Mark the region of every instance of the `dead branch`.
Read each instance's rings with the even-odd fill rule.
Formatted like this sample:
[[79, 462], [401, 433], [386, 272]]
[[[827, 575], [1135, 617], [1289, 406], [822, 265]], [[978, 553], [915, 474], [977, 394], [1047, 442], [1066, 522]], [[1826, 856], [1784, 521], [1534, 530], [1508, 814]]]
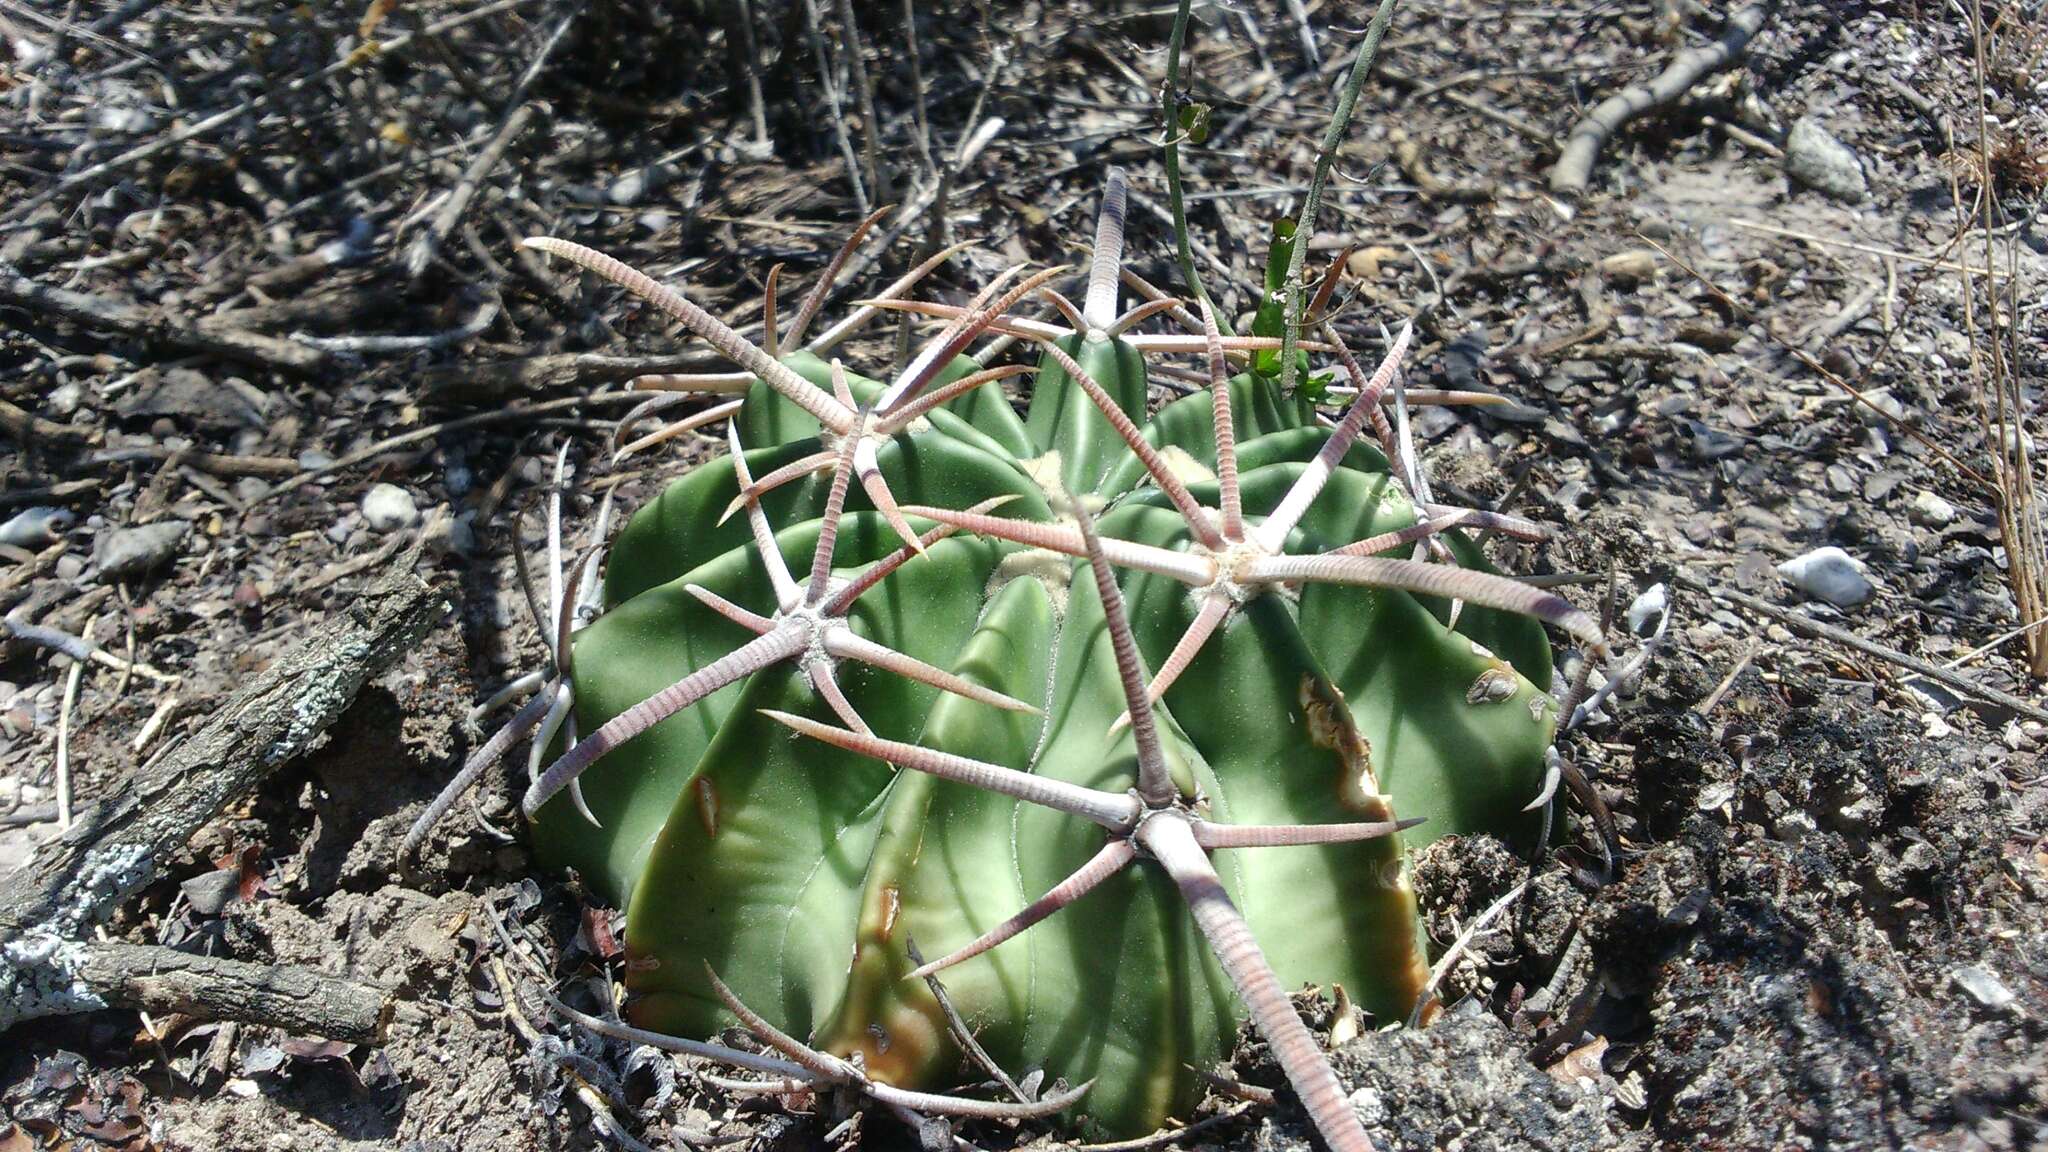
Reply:
[[426, 272], [438, 250], [462, 219], [475, 193], [500, 162], [511, 143], [520, 136], [535, 115], [536, 107], [526, 101], [528, 92], [581, 9], [579, 5], [571, 9], [544, 42], [516, 84], [505, 113], [488, 141], [461, 174], [455, 186], [435, 213], [425, 232], [415, 241], [404, 256], [408, 275], [415, 281]]
[[865, 217], [872, 211], [868, 190], [862, 179], [860, 162], [856, 155], [843, 114], [840, 96], [832, 76], [832, 71], [821, 29], [821, 19], [815, 0], [801, 0], [806, 35], [818, 70], [818, 80], [846, 171], [858, 216]]
[[421, 376], [426, 397], [437, 402], [499, 398], [557, 392], [588, 385], [620, 383], [638, 376], [722, 371], [730, 364], [714, 352], [694, 351], [668, 355], [616, 355], [592, 352], [559, 353], [504, 360], [459, 363], [426, 369]]
[[0, 431], [4, 431], [19, 443], [27, 443], [33, 440], [53, 444], [95, 444], [101, 441], [102, 433], [95, 427], [60, 424], [35, 416], [16, 405], [0, 399]]
[[301, 486], [348, 469], [397, 449], [429, 440], [449, 432], [532, 419], [549, 413], [592, 404], [627, 401], [644, 402], [645, 394], [633, 391], [605, 391], [582, 396], [569, 396], [523, 406], [476, 413], [441, 422], [427, 424], [387, 438], [318, 468], [300, 472], [275, 486], [267, 493], [250, 502], [255, 504], [281, 497]]
[[1893, 664], [1971, 697], [1980, 704], [1993, 704], [2038, 722], [2048, 723], [2048, 710], [2012, 694], [1978, 682], [1930, 662], [1867, 639], [1847, 630], [1812, 619], [1734, 590], [1710, 586], [1689, 577], [1680, 576], [1675, 581], [1682, 586], [1706, 593], [1719, 600], [1760, 613], [1782, 623], [1795, 632], [1845, 646]]
[[417, 238], [405, 254], [405, 264], [409, 277], [418, 279], [430, 265], [436, 252], [462, 219], [472, 199], [490, 173], [503, 158], [510, 145], [534, 119], [535, 109], [532, 104], [521, 104], [505, 116], [486, 144], [461, 174], [457, 182], [434, 215], [426, 230]]
[[68, 320], [89, 328], [113, 332], [169, 348], [205, 353], [294, 374], [312, 374], [326, 366], [331, 358], [324, 352], [287, 340], [219, 325], [203, 318], [191, 324], [157, 310], [106, 297], [43, 285], [9, 268], [0, 268], [0, 302]]
[[139, 162], [211, 134], [271, 105], [278, 99], [358, 68], [374, 55], [389, 57], [419, 41], [429, 42], [459, 27], [516, 8], [523, 0], [495, 0], [477, 7], [460, 9], [450, 17], [380, 42], [373, 51], [364, 46], [312, 73], [294, 79], [276, 89], [261, 92], [240, 103], [68, 175], [42, 191], [9, 208], [0, 222], [13, 223], [29, 218], [37, 209], [74, 189], [94, 183], [102, 177], [122, 171]]
[[1582, 192], [1590, 181], [1592, 166], [1605, 142], [1626, 124], [1652, 110], [1676, 101], [1703, 77], [1728, 67], [1737, 60], [1777, 6], [1775, 0], [1766, 0], [1730, 16], [1719, 40], [1680, 53], [1665, 70], [1646, 84], [1631, 85], [1603, 101], [1571, 130], [1548, 180], [1551, 191], [1572, 196]]
[[160, 445], [143, 445], [96, 451], [86, 462], [95, 467], [113, 466], [140, 461], [168, 462], [193, 468], [217, 476], [272, 478], [292, 476], [302, 471], [296, 461], [288, 458], [206, 452], [189, 449], [171, 448]]
[[0, 965], [0, 1031], [24, 1021], [112, 1007], [274, 1027], [296, 1036], [314, 1036], [351, 1043], [380, 1044], [398, 1008], [395, 991], [295, 966], [250, 963], [187, 953], [164, 947], [113, 942], [78, 942], [40, 935], [8, 944]]
[[24, 933], [59, 940], [75, 936], [122, 901], [155, 881], [189, 838], [235, 800], [251, 792], [279, 768], [309, 749], [348, 707], [363, 684], [401, 659], [445, 612], [446, 602], [403, 563], [310, 637], [283, 653], [264, 671], [214, 711], [211, 720], [152, 766], [139, 771], [110, 797], [86, 811], [68, 833], [46, 845], [12, 876], [0, 900], [0, 948], [25, 946]]

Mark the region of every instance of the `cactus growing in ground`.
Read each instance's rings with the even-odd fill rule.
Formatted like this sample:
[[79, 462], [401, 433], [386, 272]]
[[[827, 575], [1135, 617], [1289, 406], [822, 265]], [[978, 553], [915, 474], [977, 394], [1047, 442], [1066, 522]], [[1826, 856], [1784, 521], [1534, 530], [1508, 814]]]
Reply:
[[[944, 328], [893, 382], [866, 379], [822, 359], [856, 323], [801, 346], [831, 271], [781, 340], [771, 290], [765, 350], [750, 344], [672, 291], [589, 249], [554, 239], [529, 242], [626, 286], [734, 359], [744, 397], [720, 405], [732, 453], [688, 472], [624, 525], [605, 557], [602, 614], [583, 628], [573, 611], [556, 619], [555, 676], [472, 766], [570, 713], [577, 729], [525, 798], [541, 855], [626, 905], [630, 1028], [578, 1017], [621, 1034], [710, 1038], [737, 1016], [789, 1060], [664, 1040], [783, 1076], [786, 1088], [853, 1082], [900, 1107], [985, 1114], [1043, 1113], [1073, 1095], [1008, 1107], [910, 1092], [984, 1078], [965, 1061], [962, 1024], [997, 1065], [1087, 1082], [1086, 1116], [1109, 1133], [1147, 1131], [1193, 1104], [1200, 1069], [1224, 1056], [1244, 1013], [1261, 1029], [1332, 1148], [1370, 1146], [1286, 990], [1336, 984], [1381, 1019], [1407, 1016], [1428, 970], [1398, 829], [1423, 816], [1426, 836], [1485, 830], [1530, 843], [1556, 715], [1545, 623], [1598, 646], [1596, 624], [1559, 598], [1489, 572], [1462, 528], [1533, 533], [1527, 522], [1418, 498], [1415, 461], [1381, 404], [1398, 396], [1405, 328], [1368, 375], [1328, 324], [1302, 353], [1329, 356], [1355, 391], [1331, 426], [1254, 364], [1231, 376], [1230, 360], [1281, 346], [1269, 328], [1233, 338], [1163, 296], [1118, 316], [1123, 185], [1111, 174], [1081, 307], [1051, 291], [1060, 269], [1006, 275], [965, 308], [903, 302], [901, 281], [854, 319], [891, 307], [945, 320]], [[988, 369], [963, 353], [988, 333], [1040, 343], [1043, 354], [1021, 419], [992, 383], [1022, 369]], [[1205, 353], [1209, 387], [1150, 411], [1145, 356]], [[594, 556], [557, 581], [556, 604], [589, 603]], [[1012, 315], [1032, 295], [1053, 301], [1066, 328]], [[1165, 313], [1190, 331], [1137, 336], [1136, 323]], [[947, 953], [921, 965], [911, 945]]]

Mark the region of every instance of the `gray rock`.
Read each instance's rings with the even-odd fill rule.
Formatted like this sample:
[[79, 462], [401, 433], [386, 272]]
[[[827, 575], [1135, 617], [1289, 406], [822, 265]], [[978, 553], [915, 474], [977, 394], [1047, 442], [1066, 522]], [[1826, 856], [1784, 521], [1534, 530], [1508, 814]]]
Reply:
[[1902, 423], [1907, 417], [1905, 405], [1886, 389], [1873, 389], [1863, 393], [1862, 400], [1853, 406], [1853, 413], [1863, 422], [1878, 426]]
[[104, 532], [95, 541], [93, 557], [102, 579], [123, 579], [145, 574], [172, 559], [191, 527], [190, 521], [172, 520]]
[[1788, 133], [1784, 149], [1784, 168], [1793, 180], [1838, 199], [1850, 202], [1862, 201], [1867, 192], [1867, 183], [1858, 156], [1811, 117], [1796, 121]]
[[466, 513], [451, 522], [448, 527], [447, 536], [448, 547], [458, 554], [467, 556], [475, 553], [477, 545], [475, 531], [473, 524], [473, 514]]
[[37, 549], [54, 542], [75, 523], [75, 515], [66, 509], [37, 505], [15, 515], [0, 525], [0, 543], [24, 548]]
[[381, 483], [372, 487], [362, 501], [362, 511], [365, 521], [373, 531], [383, 534], [404, 530], [418, 523], [420, 515], [413, 497], [407, 490], [394, 485]]
[[237, 866], [201, 874], [180, 883], [180, 889], [194, 909], [202, 915], [217, 916], [239, 896], [240, 870]]
[[269, 396], [244, 381], [232, 377], [218, 382], [190, 368], [174, 367], [160, 373], [146, 372], [140, 383], [113, 407], [123, 418], [171, 418], [196, 428], [222, 430], [240, 427], [258, 428], [264, 425], [270, 405]]

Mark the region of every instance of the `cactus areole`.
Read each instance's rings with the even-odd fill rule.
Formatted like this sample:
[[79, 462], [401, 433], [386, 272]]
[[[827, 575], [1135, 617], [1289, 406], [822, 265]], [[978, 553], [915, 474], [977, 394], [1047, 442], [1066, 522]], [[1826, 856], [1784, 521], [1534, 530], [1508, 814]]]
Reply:
[[[1287, 995], [1337, 985], [1381, 1022], [1407, 1017], [1429, 967], [1404, 860], [1422, 839], [1481, 830], [1529, 845], [1555, 721], [1547, 624], [1597, 643], [1594, 623], [1553, 596], [1488, 571], [1465, 530], [1533, 531], [1513, 518], [1428, 503], [1391, 421], [1406, 330], [1368, 374], [1326, 327], [1299, 346], [1354, 393], [1328, 418], [1258, 369], [1277, 332], [1222, 338], [1209, 317], [1159, 299], [1118, 315], [1124, 187], [1111, 174], [1081, 308], [1048, 287], [1061, 270], [1007, 274], [966, 307], [896, 299], [911, 276], [804, 346], [824, 286], [780, 335], [769, 303], [766, 348], [751, 346], [673, 291], [577, 244], [529, 242], [620, 283], [715, 343], [749, 375], [742, 402], [725, 404], [732, 453], [687, 471], [618, 531], [603, 565], [602, 612], [572, 637], [562, 673], [574, 710], [526, 800], [540, 857], [627, 908], [626, 1019], [638, 1029], [702, 1041], [743, 1020], [812, 1052], [802, 1067], [927, 1094], [989, 1078], [968, 1058], [926, 975], [936, 975], [964, 1027], [1009, 1074], [1089, 1086], [1067, 1116], [1098, 1135], [1140, 1134], [1187, 1115], [1248, 1014], [1264, 1033], [1332, 1147], [1370, 1146]], [[919, 313], [938, 332], [897, 379], [867, 379], [831, 357], [847, 331], [882, 308]], [[968, 353], [994, 335], [1039, 353], [1021, 418], [996, 381], [1031, 369], [987, 369]], [[1209, 369], [1211, 386], [1151, 408], [1147, 358]], [[1022, 303], [1055, 302], [1066, 325], [1023, 319]]]

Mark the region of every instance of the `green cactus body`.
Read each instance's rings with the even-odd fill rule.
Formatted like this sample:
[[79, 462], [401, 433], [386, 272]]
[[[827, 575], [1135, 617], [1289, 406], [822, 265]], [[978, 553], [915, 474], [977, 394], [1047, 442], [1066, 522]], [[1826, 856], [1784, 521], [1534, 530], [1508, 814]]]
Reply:
[[[859, 1057], [877, 1082], [932, 1088], [974, 1079], [907, 947], [935, 957], [979, 937], [1105, 848], [1095, 823], [794, 736], [763, 709], [837, 722], [797, 663], [785, 659], [712, 693], [605, 755], [580, 780], [599, 829], [556, 797], [536, 815], [535, 843], [546, 863], [574, 867], [597, 892], [626, 904], [630, 1021], [660, 1032], [708, 1038], [733, 1021], [706, 978], [713, 969], [748, 1006], [823, 1051]], [[1216, 867], [1285, 987], [1340, 985], [1381, 1021], [1406, 1017], [1428, 970], [1403, 854], [1422, 838], [1484, 830], [1529, 843], [1554, 720], [1548, 643], [1535, 620], [1468, 603], [1448, 628], [1449, 603], [1396, 590], [1315, 583], [1267, 587], [1244, 599], [1173, 684], [1156, 713], [1163, 750], [1184, 801], [1213, 820], [1263, 825], [1429, 818], [1407, 838], [1221, 853]], [[863, 595], [846, 615], [854, 633], [1041, 709], [1013, 712], [848, 661], [839, 666], [845, 697], [878, 735], [1112, 793], [1130, 789], [1134, 753], [1102, 602], [1083, 559], [965, 533], [939, 540]], [[1081, 1109], [1103, 1133], [1143, 1133], [1194, 1105], [1200, 1069], [1224, 1057], [1244, 1012], [1171, 881], [1154, 869], [1126, 869], [1056, 916], [942, 975], [953, 1006], [1002, 1067], [1094, 1083]], [[1003, 496], [1002, 518], [1059, 525], [1068, 496], [1099, 509], [1102, 536], [1196, 555], [1202, 546], [1142, 463], [1067, 372], [1046, 360], [1021, 420], [996, 388], [983, 387], [934, 410], [878, 450], [878, 466], [901, 505], [956, 509]], [[605, 613], [574, 639], [576, 721], [586, 733], [751, 639], [687, 588], [697, 586], [765, 617], [777, 599], [741, 514], [719, 522], [742, 488], [722, 458], [681, 476], [619, 532], [608, 558]], [[1144, 363], [1133, 344], [1096, 328], [1062, 344], [1208, 508], [1218, 503], [1216, 424], [1209, 395], [1187, 396], [1148, 414]], [[1249, 370], [1229, 381], [1244, 518], [1253, 527], [1274, 511], [1326, 439], [1311, 405]], [[1308, 555], [1415, 523], [1417, 512], [1376, 449], [1354, 445], [1289, 536], [1288, 554]], [[817, 419], [763, 385], [734, 419], [752, 476], [835, 448]], [[1196, 614], [1197, 600], [1183, 582], [1127, 569], [1120, 581], [1144, 665], [1158, 669]], [[759, 497], [791, 569], [808, 565], [832, 479], [819, 471]], [[855, 485], [831, 557], [836, 579], [849, 579], [898, 546], [897, 534]], [[801, 351], [783, 361], [807, 380], [829, 387], [830, 367]], [[872, 404], [884, 385], [849, 377], [854, 399]], [[1478, 567], [1478, 549], [1447, 534], [1458, 560]], [[962, 358], [940, 381], [977, 369]]]

